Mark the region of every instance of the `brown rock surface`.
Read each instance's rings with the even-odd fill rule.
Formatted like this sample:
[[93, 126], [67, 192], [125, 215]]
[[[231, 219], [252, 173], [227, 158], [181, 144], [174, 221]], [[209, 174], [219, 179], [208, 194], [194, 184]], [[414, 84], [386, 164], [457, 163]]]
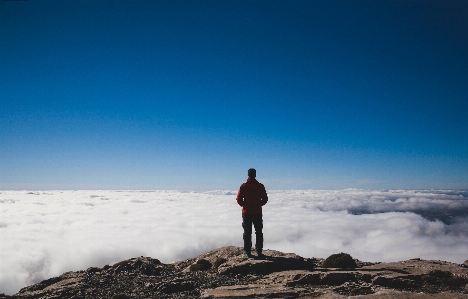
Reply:
[[284, 253], [272, 250], [264, 250], [265, 258], [247, 257], [243, 255], [240, 247], [228, 246], [211, 251], [197, 257], [170, 264], [162, 264], [159, 260], [146, 257], [134, 258], [101, 268], [91, 267], [85, 271], [69, 272], [25, 288], [13, 296], [7, 296], [0, 294], [0, 298], [68, 298], [73, 299], [96, 298], [104, 298], [108, 299], [117, 294], [124, 294], [131, 298], [295, 298], [464, 298], [468, 298], [468, 270], [467, 266], [447, 262], [416, 259], [389, 263], [365, 263], [356, 260], [358, 267], [354, 269], [321, 268], [323, 259], [307, 259], [292, 253]]

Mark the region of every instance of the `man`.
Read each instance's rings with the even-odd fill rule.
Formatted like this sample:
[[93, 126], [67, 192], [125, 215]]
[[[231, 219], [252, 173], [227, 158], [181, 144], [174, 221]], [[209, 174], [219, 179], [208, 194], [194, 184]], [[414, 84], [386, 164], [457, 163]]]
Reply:
[[257, 256], [262, 257], [263, 241], [263, 235], [262, 230], [263, 226], [262, 215], [262, 206], [266, 204], [268, 200], [268, 197], [264, 185], [260, 183], [256, 180], [256, 170], [252, 168], [248, 170], [248, 180], [240, 186], [236, 199], [237, 203], [242, 207], [242, 217], [243, 221], [242, 224], [244, 231], [243, 235], [244, 245], [244, 254], [251, 257], [252, 239], [251, 241], [252, 229], [252, 223], [255, 229], [256, 239], [255, 249], [256, 247]]

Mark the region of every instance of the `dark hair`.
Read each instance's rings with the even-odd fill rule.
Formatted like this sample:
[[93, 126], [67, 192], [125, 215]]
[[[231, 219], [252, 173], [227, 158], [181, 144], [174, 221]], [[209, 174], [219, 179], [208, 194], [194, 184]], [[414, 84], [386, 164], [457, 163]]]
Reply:
[[248, 176], [252, 178], [255, 178], [256, 176], [256, 170], [254, 168], [250, 168], [248, 171]]

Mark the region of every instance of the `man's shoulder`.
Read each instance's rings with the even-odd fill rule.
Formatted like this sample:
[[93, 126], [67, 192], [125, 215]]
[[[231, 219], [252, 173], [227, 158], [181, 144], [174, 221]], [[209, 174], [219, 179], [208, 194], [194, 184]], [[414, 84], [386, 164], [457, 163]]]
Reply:
[[258, 181], [254, 179], [255, 180], [250, 180], [242, 184], [241, 187], [244, 186], [248, 185], [253, 186], [255, 186], [265, 188], [263, 184]]
[[252, 181], [255, 182], [253, 183], [263, 186], [265, 186], [257, 180], [256, 179]]

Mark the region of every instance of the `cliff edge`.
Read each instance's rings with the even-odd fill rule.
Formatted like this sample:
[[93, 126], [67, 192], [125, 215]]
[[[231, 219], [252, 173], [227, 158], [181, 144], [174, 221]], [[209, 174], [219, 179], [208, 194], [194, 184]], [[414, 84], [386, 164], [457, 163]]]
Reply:
[[22, 289], [14, 296], [0, 295], [0, 298], [42, 298], [46, 299], [67, 298], [74, 299], [97, 298], [113, 299], [138, 298], [302, 298], [468, 298], [468, 260], [463, 265], [442, 261], [414, 259], [404, 261], [387, 263], [369, 263], [355, 260], [349, 268], [337, 267], [333, 268], [322, 259], [304, 258], [295, 254], [269, 250], [264, 250], [265, 258], [243, 256], [241, 247], [228, 246], [208, 252], [197, 257], [170, 264], [163, 264], [159, 260], [148, 257], [134, 258], [101, 268], [93, 267], [83, 271], [69, 272]]

